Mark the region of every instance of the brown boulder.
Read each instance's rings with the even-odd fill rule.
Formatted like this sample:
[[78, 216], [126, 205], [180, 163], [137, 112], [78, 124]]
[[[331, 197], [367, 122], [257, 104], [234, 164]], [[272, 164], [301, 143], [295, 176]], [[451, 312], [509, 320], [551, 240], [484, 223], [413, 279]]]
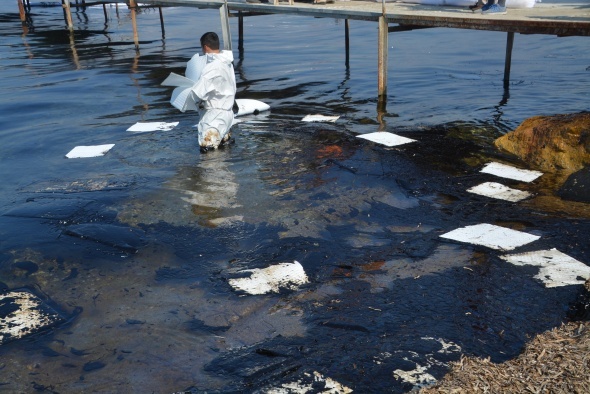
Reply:
[[515, 130], [497, 139], [494, 144], [499, 148], [517, 156], [526, 162], [532, 167], [545, 172], [558, 172], [569, 174], [579, 170], [590, 164], [590, 112], [581, 112], [583, 113], [532, 117], [527, 119]]

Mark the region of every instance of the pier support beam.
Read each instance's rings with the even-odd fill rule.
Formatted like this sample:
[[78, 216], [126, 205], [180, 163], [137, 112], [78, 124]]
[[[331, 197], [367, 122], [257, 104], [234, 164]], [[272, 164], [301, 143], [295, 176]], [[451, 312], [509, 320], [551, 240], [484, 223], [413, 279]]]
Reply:
[[504, 88], [509, 87], [510, 77], [511, 61], [514, 39], [514, 32], [508, 32], [507, 35], [506, 54], [505, 61], [504, 78], [503, 82]]
[[347, 69], [349, 66], [349, 48], [350, 44], [349, 37], [349, 19], [345, 19], [345, 65]]
[[18, 5], [20, 17], [20, 19], [23, 24], [26, 22], [26, 13], [23, 2], [22, 0], [18, 0]]
[[165, 31], [164, 20], [163, 16], [162, 7], [158, 7], [159, 11], [160, 21], [161, 24], [162, 38], [165, 39]]
[[220, 14], [222, 31], [224, 46], [224, 50], [232, 50], [231, 35], [229, 19], [229, 12], [228, 7], [226, 2], [220, 8]]
[[129, 0], [129, 6], [131, 14], [131, 16], [133, 31], [135, 47], [136, 51], [140, 50], [139, 49], [139, 44], [136, 19], [136, 14], [137, 2], [134, 0]]
[[73, 30], [73, 22], [71, 12], [70, 1], [68, 0], [62, 0], [62, 6], [64, 10], [67, 25], [68, 29]]
[[378, 110], [385, 110], [386, 103], [387, 87], [388, 42], [388, 26], [387, 19], [383, 16], [379, 17], [378, 28]]
[[241, 53], [244, 49], [243, 41], [243, 37], [244, 29], [243, 31], [244, 25], [244, 19], [242, 11], [238, 11], [238, 49]]

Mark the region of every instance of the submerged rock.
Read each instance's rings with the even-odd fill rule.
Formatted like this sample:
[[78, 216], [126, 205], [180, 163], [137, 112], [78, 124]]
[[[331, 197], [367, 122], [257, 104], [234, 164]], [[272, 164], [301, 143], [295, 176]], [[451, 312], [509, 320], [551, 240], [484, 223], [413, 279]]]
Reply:
[[565, 114], [550, 116], [539, 116], [528, 118], [514, 131], [496, 139], [495, 145], [499, 148], [517, 156], [534, 168], [548, 172], [563, 172], [570, 174], [579, 170], [590, 164], [590, 111], [574, 114]]
[[14, 291], [0, 294], [0, 345], [47, 329], [56, 325], [64, 321], [64, 318], [44, 301], [35, 295], [23, 290], [24, 291]]
[[563, 199], [587, 203], [590, 203], [590, 166], [589, 166], [581, 170], [570, 175], [568, 178], [558, 191], [557, 195]]

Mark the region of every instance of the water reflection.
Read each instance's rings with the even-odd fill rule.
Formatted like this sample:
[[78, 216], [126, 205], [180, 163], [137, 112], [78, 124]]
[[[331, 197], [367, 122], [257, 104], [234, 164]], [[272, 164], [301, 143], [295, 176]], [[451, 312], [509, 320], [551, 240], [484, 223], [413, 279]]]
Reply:
[[230, 148], [225, 148], [200, 155], [195, 151], [194, 155], [196, 164], [179, 168], [174, 176], [167, 180], [162, 187], [146, 197], [128, 202], [118, 215], [120, 220], [134, 225], [143, 224], [154, 224], [164, 221], [175, 226], [205, 226], [210, 227], [241, 220], [241, 216], [232, 215], [231, 210], [242, 206], [237, 197], [239, 189], [239, 183], [232, 168]]

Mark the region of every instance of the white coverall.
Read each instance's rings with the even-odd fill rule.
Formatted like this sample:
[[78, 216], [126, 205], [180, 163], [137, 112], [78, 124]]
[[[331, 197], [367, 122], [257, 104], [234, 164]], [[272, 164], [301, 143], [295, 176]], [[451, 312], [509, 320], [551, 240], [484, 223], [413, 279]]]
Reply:
[[217, 148], [222, 141], [229, 138], [229, 132], [233, 122], [234, 116], [232, 109], [234, 103], [236, 91], [236, 84], [233, 63], [233, 55], [231, 51], [224, 50], [219, 53], [210, 53], [202, 56], [196, 55], [187, 63], [186, 77], [197, 81], [192, 88], [191, 93], [196, 102], [200, 102], [199, 106], [200, 120], [198, 126], [198, 137], [200, 146], [210, 148]]

